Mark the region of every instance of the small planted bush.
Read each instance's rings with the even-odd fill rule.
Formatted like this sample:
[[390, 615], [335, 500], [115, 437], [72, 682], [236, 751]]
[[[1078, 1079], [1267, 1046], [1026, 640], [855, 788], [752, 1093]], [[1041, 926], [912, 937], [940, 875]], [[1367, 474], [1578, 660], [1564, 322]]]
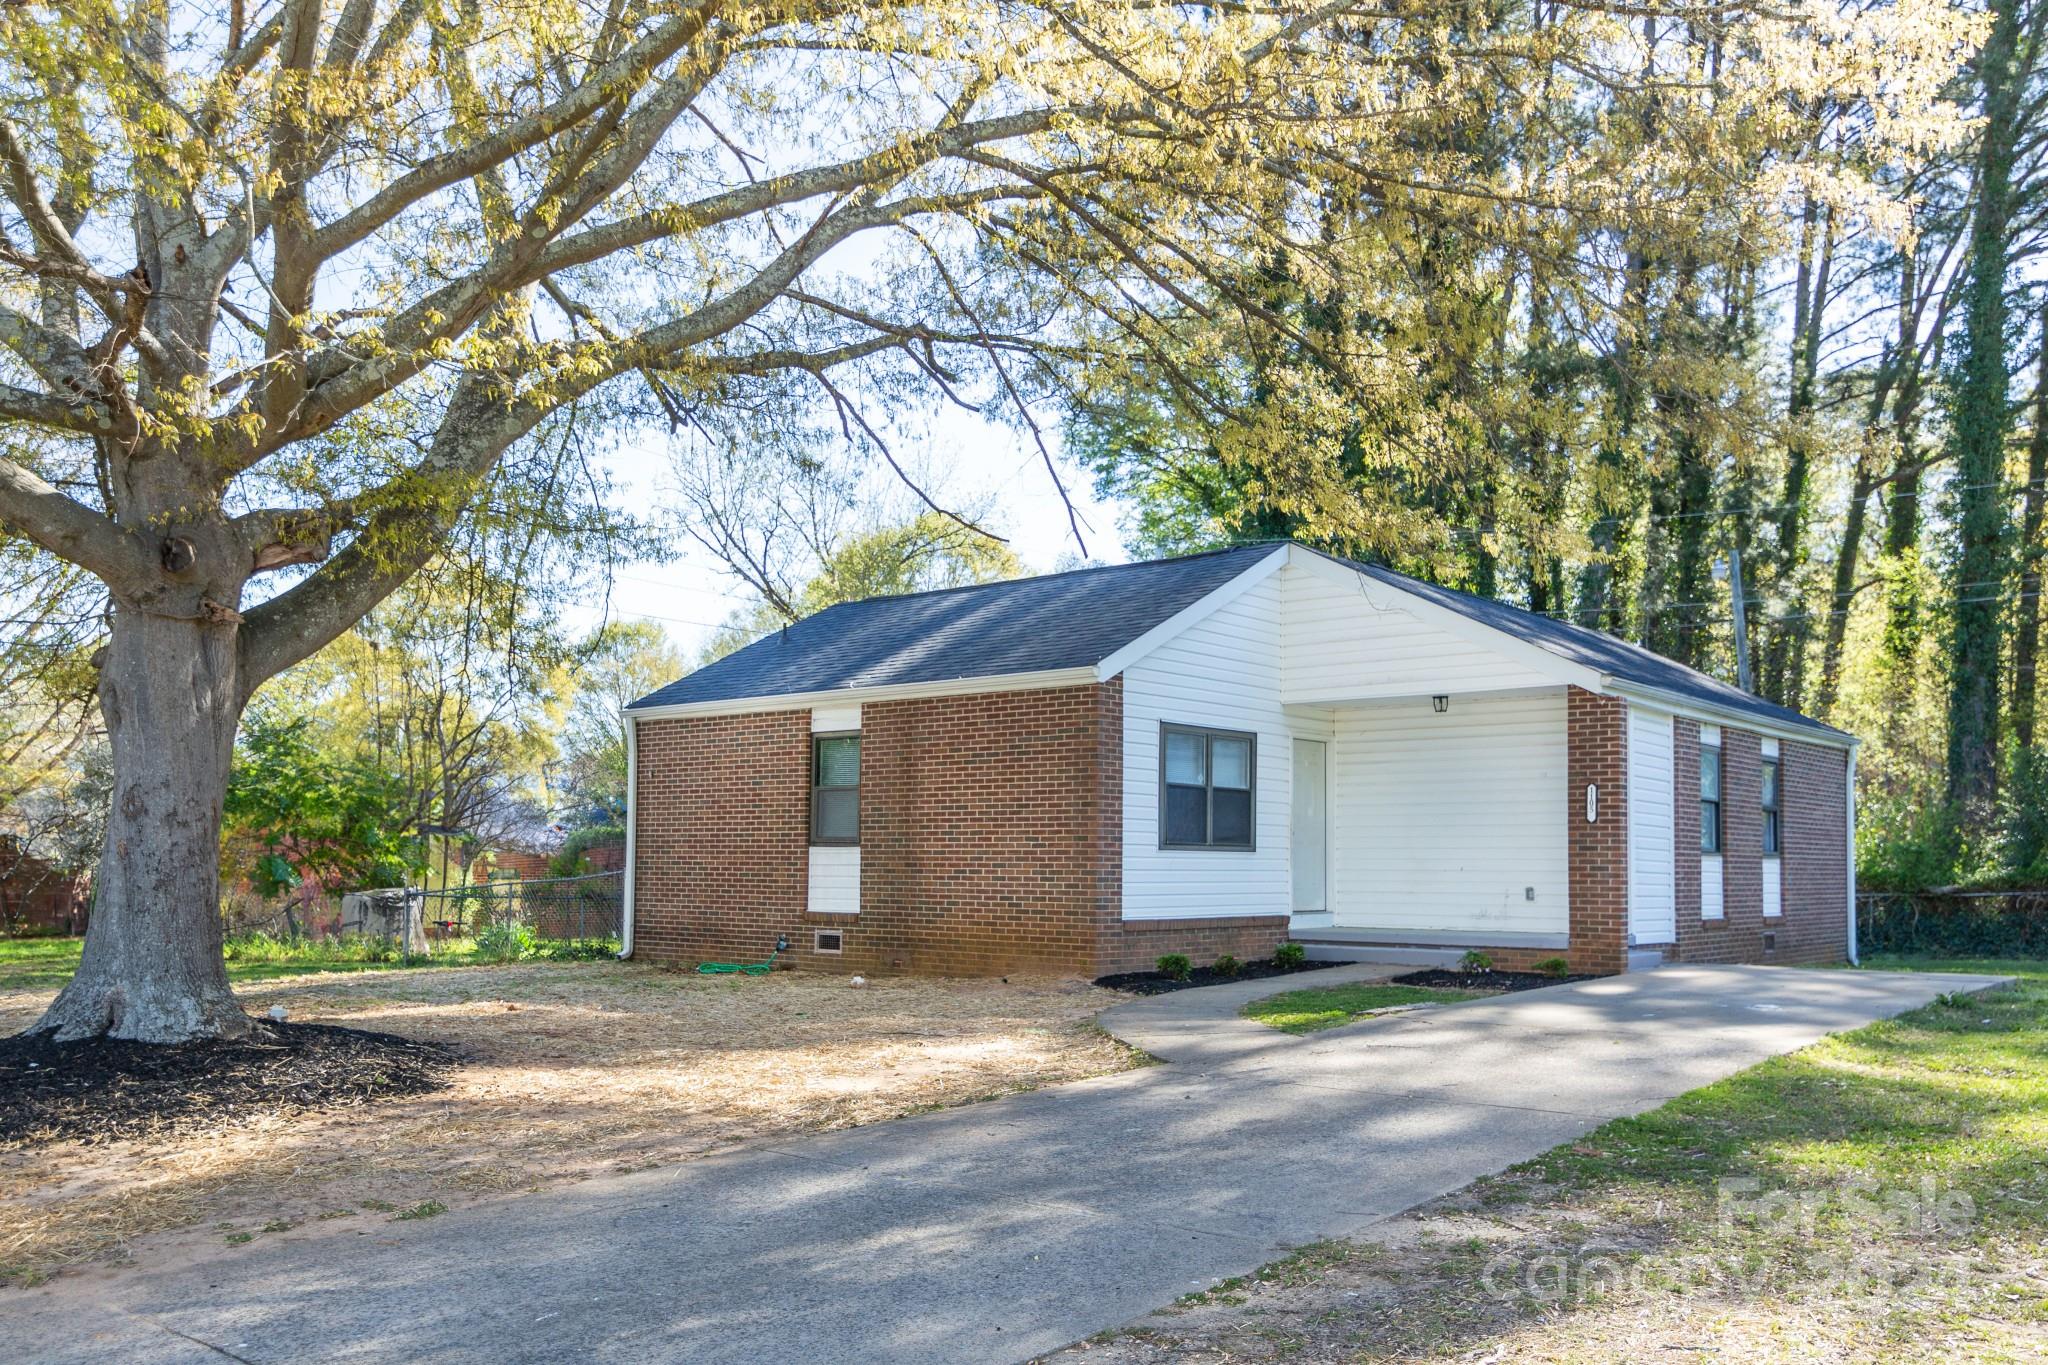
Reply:
[[1561, 957], [1554, 957], [1534, 963], [1534, 970], [1540, 973], [1560, 979], [1566, 977], [1569, 973], [1569, 965], [1566, 959]]
[[536, 948], [536, 936], [530, 926], [511, 922], [503, 922], [487, 928], [476, 937], [477, 954], [486, 960], [503, 963], [514, 962], [533, 955]]
[[1465, 952], [1460, 960], [1460, 970], [1469, 973], [1481, 973], [1490, 972], [1493, 968], [1493, 961], [1486, 953], [1475, 950]]
[[1242, 970], [1242, 964], [1234, 955], [1224, 954], [1216, 959], [1213, 965], [1213, 970], [1219, 975], [1230, 977], [1236, 976]]
[[539, 945], [538, 955], [552, 961], [596, 961], [616, 958], [620, 949], [620, 941], [615, 937], [598, 937], [546, 940]]
[[1160, 973], [1175, 981], [1187, 981], [1192, 973], [1192, 962], [1186, 954], [1178, 953], [1163, 954], [1155, 960], [1155, 967]]
[[1274, 952], [1273, 961], [1276, 966], [1283, 968], [1294, 968], [1303, 965], [1306, 960], [1306, 950], [1303, 944], [1287, 942], [1279, 945]]

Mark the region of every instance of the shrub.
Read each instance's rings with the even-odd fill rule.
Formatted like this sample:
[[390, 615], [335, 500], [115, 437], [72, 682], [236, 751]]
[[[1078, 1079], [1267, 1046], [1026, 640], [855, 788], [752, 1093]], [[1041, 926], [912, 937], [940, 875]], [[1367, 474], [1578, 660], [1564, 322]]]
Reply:
[[1303, 965], [1306, 960], [1306, 949], [1301, 943], [1285, 942], [1278, 946], [1273, 955], [1273, 961], [1276, 966], [1283, 968], [1294, 968]]
[[1560, 957], [1553, 957], [1534, 964], [1534, 971], [1553, 977], [1562, 978], [1569, 974], [1569, 965], [1567, 959]]
[[1881, 893], [1858, 898], [1858, 940], [1864, 953], [1967, 957], [2048, 957], [2048, 892], [1902, 895]]
[[534, 954], [536, 947], [536, 937], [530, 926], [513, 922], [502, 922], [484, 929], [476, 938], [477, 955], [487, 960], [503, 963], [514, 962]]
[[401, 946], [396, 942], [376, 937], [353, 934], [337, 935], [324, 938], [285, 937], [261, 931], [250, 931], [227, 936], [223, 943], [223, 957], [228, 962], [250, 964], [300, 964], [315, 965], [396, 962], [401, 957]]
[[565, 840], [560, 850], [550, 859], [548, 871], [550, 877], [564, 877], [588, 874], [592, 869], [588, 860], [583, 856], [586, 850], [594, 847], [623, 844], [625, 835], [623, 826], [614, 824], [586, 826], [573, 831]]
[[1234, 977], [1242, 970], [1242, 964], [1234, 955], [1224, 954], [1216, 959], [1213, 965], [1213, 969], [1217, 974], [1228, 977]]
[[1493, 968], [1493, 961], [1488, 955], [1477, 950], [1470, 950], [1463, 954], [1459, 962], [1460, 970], [1470, 973], [1481, 973], [1490, 972]]
[[1155, 960], [1155, 967], [1161, 973], [1174, 981], [1185, 981], [1190, 977], [1192, 969], [1191, 959], [1185, 954], [1179, 953], [1163, 954]]
[[552, 961], [595, 961], [616, 958], [621, 946], [619, 938], [608, 936], [545, 940], [539, 945], [538, 956]]

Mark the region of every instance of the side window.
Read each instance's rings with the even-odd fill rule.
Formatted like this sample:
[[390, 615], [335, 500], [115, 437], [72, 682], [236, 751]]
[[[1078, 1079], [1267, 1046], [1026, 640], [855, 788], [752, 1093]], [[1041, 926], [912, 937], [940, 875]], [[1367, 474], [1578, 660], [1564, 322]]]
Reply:
[[811, 824], [811, 843], [823, 845], [858, 845], [861, 742], [859, 734], [813, 736]]
[[1162, 726], [1160, 847], [1246, 849], [1254, 847], [1256, 738], [1253, 734], [1169, 725]]
[[1768, 857], [1780, 854], [1780, 813], [1781, 791], [1780, 760], [1774, 757], [1768, 757], [1763, 760], [1761, 781], [1762, 829], [1762, 853]]
[[1721, 852], [1723, 831], [1721, 789], [1721, 749], [1717, 746], [1701, 746], [1699, 760], [1700, 796], [1700, 849], [1703, 854], [1717, 854]]

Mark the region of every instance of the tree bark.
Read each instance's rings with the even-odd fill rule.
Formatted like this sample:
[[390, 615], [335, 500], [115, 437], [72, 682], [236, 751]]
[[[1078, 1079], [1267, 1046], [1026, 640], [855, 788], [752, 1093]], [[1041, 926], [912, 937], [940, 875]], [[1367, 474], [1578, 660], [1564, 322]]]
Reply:
[[1979, 154], [1978, 198], [1972, 220], [1962, 355], [1953, 386], [1950, 445], [1956, 457], [1958, 551], [1954, 563], [1952, 653], [1950, 663], [1947, 771], [1949, 799], [1977, 806], [1996, 793], [2002, 640], [2008, 516], [2004, 475], [2005, 441], [2011, 424], [2005, 331], [2012, 171], [2020, 101], [2013, 75], [2018, 33], [2018, 0], [2005, 0], [1995, 8], [1993, 29], [1977, 61], [1986, 117]]
[[243, 1035], [251, 1024], [232, 993], [223, 960], [219, 900], [219, 846], [224, 796], [236, 728], [245, 699], [236, 661], [236, 617], [223, 609], [184, 619], [118, 608], [100, 671], [99, 697], [117, 775], [83, 956], [76, 973], [35, 1027], [65, 1040], [104, 1036], [158, 1043]]
[[2028, 449], [2027, 480], [2023, 495], [2019, 587], [2014, 652], [2014, 687], [2011, 705], [2016, 742], [2021, 750], [2032, 750], [2036, 737], [2037, 684], [2041, 611], [2042, 558], [2048, 550], [2042, 543], [2043, 520], [2048, 520], [2048, 307], [2043, 307], [2041, 345], [2033, 406], [2033, 427]]

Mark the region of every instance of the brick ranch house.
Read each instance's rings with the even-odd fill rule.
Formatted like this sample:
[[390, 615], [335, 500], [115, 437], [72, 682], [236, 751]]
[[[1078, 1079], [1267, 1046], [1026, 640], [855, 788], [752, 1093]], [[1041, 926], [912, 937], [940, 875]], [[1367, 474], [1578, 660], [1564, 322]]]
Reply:
[[1616, 973], [1668, 961], [1812, 963], [1853, 958], [1853, 737], [1606, 635], [1293, 545], [1269, 545], [841, 605], [804, 619], [629, 706], [626, 954], [665, 962], [760, 961], [785, 940], [784, 965], [851, 971], [1104, 973], [1148, 967], [1159, 954], [1262, 956], [1290, 937], [1319, 957], [1448, 962], [1476, 947], [1507, 968], [1564, 956], [1578, 972]]

